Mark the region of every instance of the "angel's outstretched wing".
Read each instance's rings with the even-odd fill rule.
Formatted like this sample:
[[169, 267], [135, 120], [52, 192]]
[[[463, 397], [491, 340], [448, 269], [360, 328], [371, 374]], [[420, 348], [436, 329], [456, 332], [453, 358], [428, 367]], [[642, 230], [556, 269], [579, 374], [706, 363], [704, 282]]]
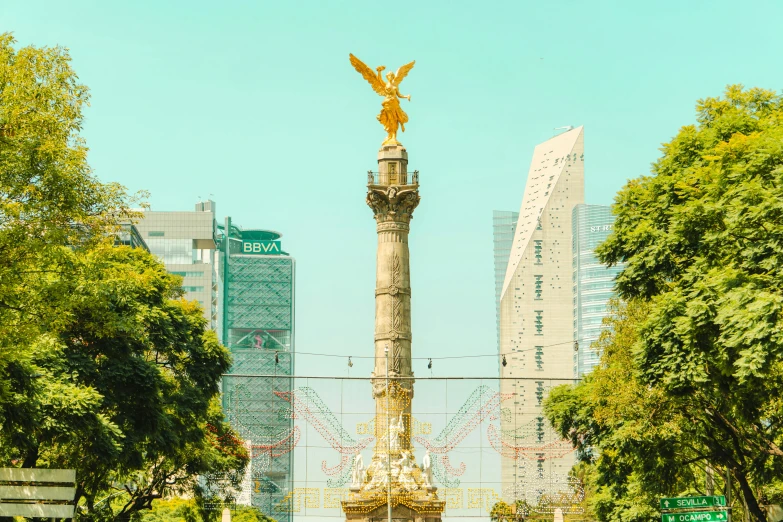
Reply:
[[385, 91], [384, 93], [385, 86], [378, 78], [368, 66], [352, 54], [349, 53], [350, 61], [356, 70], [368, 81], [375, 92], [380, 95], [385, 96]]
[[415, 60], [409, 63], [400, 67], [397, 71], [394, 79], [395, 85], [399, 85], [413, 67], [415, 63]]

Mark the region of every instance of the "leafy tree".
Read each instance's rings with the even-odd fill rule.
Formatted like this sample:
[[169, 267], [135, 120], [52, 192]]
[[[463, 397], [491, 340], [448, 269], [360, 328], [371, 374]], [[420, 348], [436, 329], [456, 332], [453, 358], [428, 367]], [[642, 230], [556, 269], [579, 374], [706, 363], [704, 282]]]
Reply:
[[490, 513], [490, 519], [494, 522], [509, 522], [513, 520], [513, 516], [512, 507], [504, 501], [497, 501], [493, 506]]
[[78, 517], [88, 519], [129, 518], [164, 495], [198, 491], [196, 480], [198, 474], [219, 473], [237, 484], [247, 461], [247, 453], [223, 418], [218, 397], [219, 378], [231, 366], [229, 353], [208, 329], [199, 305], [182, 299], [181, 279], [166, 272], [162, 264], [146, 251], [111, 245], [118, 222], [133, 216], [127, 209], [131, 200], [120, 186], [102, 184], [94, 178], [86, 162], [86, 147], [78, 134], [88, 93], [71, 69], [66, 49], [15, 48], [9, 34], [0, 36], [0, 424], [0, 466], [76, 468]]
[[[86, 160], [87, 149], [79, 135], [82, 119], [82, 109], [88, 101], [87, 91], [70, 67], [68, 54], [63, 48], [41, 49], [26, 47], [16, 51], [10, 34], [0, 34], [0, 425], [8, 418], [22, 424], [31, 424], [25, 404], [32, 389], [30, 359], [32, 343], [49, 325], [55, 327], [63, 321], [59, 306], [65, 296], [50, 286], [50, 277], [66, 276], [70, 270], [70, 245], [95, 242], [110, 234], [118, 219], [128, 218], [125, 194], [119, 186], [101, 184], [92, 175]], [[0, 458], [9, 445], [0, 443]]]
[[[684, 126], [673, 140], [662, 147], [663, 155], [653, 166], [652, 175], [630, 181], [618, 194], [614, 208], [617, 218], [613, 233], [597, 252], [604, 263], [626, 262], [617, 280], [619, 295], [631, 303], [621, 323], [634, 335], [624, 340], [619, 334], [608, 341], [620, 362], [607, 355], [603, 371], [574, 390], [560, 390], [548, 403], [549, 415], [563, 433], [569, 433], [578, 445], [592, 441], [599, 452], [598, 466], [602, 491], [614, 511], [631, 497], [631, 486], [660, 484], [666, 494], [678, 493], [702, 480], [695, 467], [728, 468], [739, 490], [748, 518], [765, 520], [760, 500], [775, 492], [774, 484], [783, 474], [783, 399], [779, 393], [783, 385], [783, 172], [783, 98], [770, 91], [729, 86], [724, 97], [699, 100], [696, 125]], [[611, 372], [622, 367], [631, 386], [609, 387]], [[636, 491], [634, 495], [655, 492], [655, 488]], [[598, 395], [600, 388], [607, 394], [602, 403]], [[602, 519], [609, 520], [611, 513], [600, 513]]]
[[236, 510], [232, 510], [232, 522], [276, 522], [275, 519], [269, 517], [256, 508], [247, 506], [237, 506]]
[[587, 511], [600, 520], [648, 521], [658, 517], [658, 497], [699, 490], [699, 484], [703, 475], [690, 444], [682, 431], [689, 423], [676, 401], [667, 398], [661, 390], [647, 386], [638, 378], [632, 351], [639, 339], [639, 327], [648, 315], [648, 307], [644, 302], [636, 301], [617, 305], [608, 327], [594, 347], [602, 351], [601, 365], [575, 387], [562, 386], [554, 388], [545, 402], [545, 413], [562, 436], [570, 438], [583, 462], [574, 467], [585, 485]]
[[[73, 272], [66, 281], [51, 281], [68, 297], [61, 311], [67, 319], [58, 330], [51, 329], [34, 340], [30, 364], [42, 376], [34, 381], [33, 401], [28, 402], [30, 424], [7, 422], [4, 432], [12, 440], [17, 458], [29, 466], [62, 467], [77, 469], [77, 497], [82, 515], [121, 517], [150, 507], [152, 501], [166, 494], [194, 491], [196, 475], [213, 471], [233, 474], [237, 483], [247, 458], [246, 451], [223, 420], [218, 397], [219, 377], [230, 367], [230, 357], [207, 326], [198, 304], [181, 300], [180, 279], [167, 273], [161, 263], [148, 253], [138, 249], [101, 245], [72, 255]], [[113, 503], [100, 503], [98, 497], [114, 491], [124, 491]], [[118, 499], [123, 503], [115, 514], [110, 512]]]
[[140, 522], [202, 522], [193, 499], [175, 498], [165, 500], [160, 499], [153, 502], [150, 510], [143, 513], [140, 517]]
[[[141, 517], [140, 522], [208, 522], [208, 518], [203, 518], [194, 499], [173, 498], [166, 500], [154, 500], [151, 511], [146, 511]], [[275, 520], [265, 515], [255, 507], [247, 506], [236, 506], [231, 512], [232, 522], [275, 522]], [[219, 519], [222, 511], [213, 511], [213, 518]]]

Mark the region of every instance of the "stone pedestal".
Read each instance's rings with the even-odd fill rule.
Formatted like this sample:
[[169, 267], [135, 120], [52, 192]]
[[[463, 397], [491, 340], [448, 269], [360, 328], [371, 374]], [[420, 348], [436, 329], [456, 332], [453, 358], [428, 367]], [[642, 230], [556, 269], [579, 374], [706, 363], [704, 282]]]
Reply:
[[411, 297], [408, 237], [412, 215], [420, 200], [418, 172], [408, 173], [408, 152], [400, 145], [386, 145], [378, 152], [378, 171], [368, 173], [366, 204], [372, 209], [377, 226], [378, 240], [376, 265], [375, 314], [375, 366], [372, 375], [372, 393], [376, 403], [375, 432], [376, 445], [364, 481], [358, 486], [351, 487], [349, 498], [341, 503], [347, 520], [380, 521], [387, 519], [387, 497], [391, 489], [392, 518], [397, 522], [439, 522], [446, 503], [438, 498], [436, 488], [427, 486], [421, 467], [416, 463], [411, 440], [411, 403], [413, 396], [413, 374], [411, 366]]
[[[437, 512], [420, 512], [406, 506], [395, 506], [392, 511], [392, 522], [440, 522], [442, 509]], [[360, 522], [387, 522], [387, 510], [385, 505], [384, 505], [373, 510], [363, 514], [346, 512], [346, 520]]]

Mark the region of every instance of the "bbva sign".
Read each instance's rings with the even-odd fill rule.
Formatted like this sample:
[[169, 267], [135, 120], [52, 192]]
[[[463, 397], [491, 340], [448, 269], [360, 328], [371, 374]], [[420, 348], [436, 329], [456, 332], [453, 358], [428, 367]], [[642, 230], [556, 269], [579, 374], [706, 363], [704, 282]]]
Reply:
[[242, 241], [242, 254], [257, 254], [272, 255], [281, 253], [280, 245], [280, 241], [250, 240]]

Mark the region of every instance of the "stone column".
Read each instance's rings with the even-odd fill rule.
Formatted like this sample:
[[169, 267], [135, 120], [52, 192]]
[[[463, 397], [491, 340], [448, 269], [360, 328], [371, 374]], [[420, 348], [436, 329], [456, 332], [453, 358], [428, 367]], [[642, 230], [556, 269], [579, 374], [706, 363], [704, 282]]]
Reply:
[[[382, 147], [378, 155], [378, 172], [369, 174], [367, 203], [373, 211], [377, 223], [378, 241], [376, 267], [375, 359], [373, 387], [373, 395], [376, 401], [376, 444], [374, 460], [381, 454], [385, 455], [389, 444], [386, 405], [386, 361], [385, 350], [388, 346], [389, 375], [391, 385], [389, 420], [397, 424], [402, 413], [404, 430], [399, 436], [400, 450], [410, 449], [411, 422], [410, 417], [410, 401], [413, 395], [411, 360], [411, 297], [408, 234], [413, 212], [420, 200], [417, 174], [407, 172], [407, 151], [400, 144]], [[399, 451], [392, 450], [392, 457], [399, 458]]]
[[[391, 496], [392, 517], [396, 520], [439, 522], [446, 503], [437, 497], [437, 488], [425, 486], [421, 468], [414, 462], [411, 440], [411, 403], [413, 396], [413, 374], [411, 366], [411, 297], [408, 237], [412, 215], [420, 200], [417, 172], [407, 173], [407, 151], [400, 144], [384, 146], [378, 153], [378, 172], [368, 174], [367, 203], [373, 211], [377, 226], [378, 239], [376, 269], [375, 364], [372, 376], [372, 391], [376, 404], [375, 432], [376, 446], [364, 480], [351, 488], [349, 498], [341, 503], [347, 521], [386, 520], [388, 506], [387, 499]], [[386, 365], [386, 347], [388, 352], [389, 393], [387, 397]]]

